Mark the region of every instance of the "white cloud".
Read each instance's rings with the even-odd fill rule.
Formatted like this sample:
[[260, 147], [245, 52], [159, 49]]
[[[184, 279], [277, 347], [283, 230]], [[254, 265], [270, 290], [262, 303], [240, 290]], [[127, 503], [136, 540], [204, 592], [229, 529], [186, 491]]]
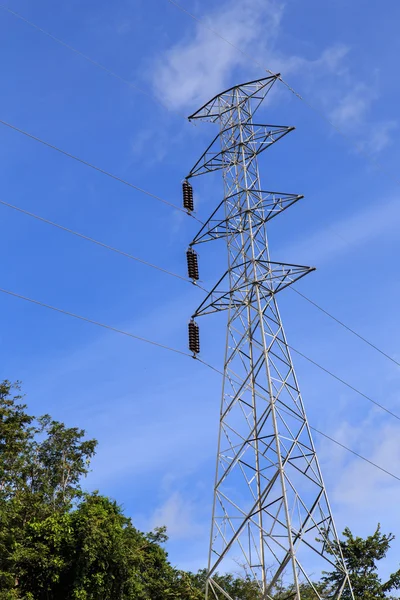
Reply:
[[160, 57], [152, 70], [153, 86], [158, 97], [169, 107], [175, 110], [196, 108], [232, 83], [232, 75], [242, 67], [246, 68], [246, 79], [260, 76], [260, 67], [264, 66], [275, 72], [281, 72], [283, 76], [301, 74], [301, 87], [314, 105], [322, 104], [324, 111], [335, 124], [351, 133], [360, 149], [372, 153], [379, 153], [391, 142], [391, 134], [396, 125], [394, 121], [371, 122], [370, 109], [379, 96], [376, 73], [366, 82], [357, 79], [350, 65], [350, 48], [344, 44], [336, 43], [324, 49], [314, 58], [288, 54], [280, 49], [279, 44], [282, 37], [282, 20], [284, 13], [284, 3], [274, 0], [233, 0], [217, 4], [218, 8], [199, 17], [209, 29], [198, 23], [193, 28], [189, 22], [187, 34]]
[[343, 62], [349, 51], [348, 47], [342, 44], [336, 44], [323, 50], [317, 58], [311, 59], [302, 56], [288, 55], [278, 49], [278, 42], [281, 32], [281, 23], [284, 12], [284, 4], [275, 0], [234, 0], [229, 3], [220, 4], [218, 9], [200, 17], [204, 25], [198, 23], [195, 27], [193, 36], [189, 34], [169, 49], [158, 61], [154, 70], [153, 84], [156, 92], [162, 101], [175, 110], [199, 105], [229, 85], [229, 80], [235, 70], [240, 67], [245, 67], [248, 78], [251, 78], [251, 58], [253, 58], [253, 69], [255, 78], [263, 66], [284, 75], [299, 72], [304, 76], [311, 78], [316, 74], [336, 73], [341, 75], [345, 69]]
[[359, 143], [358, 146], [360, 150], [365, 151], [371, 154], [376, 154], [380, 152], [390, 144], [392, 140], [392, 134], [398, 127], [398, 123], [393, 120], [389, 120], [370, 125], [368, 128], [368, 135], [363, 138]]
[[383, 235], [388, 239], [391, 235], [398, 235], [398, 230], [400, 226], [400, 206], [398, 198], [391, 199], [383, 203], [380, 197], [379, 202], [360, 211], [344, 220], [339, 221], [326, 228], [319, 231], [313, 235], [306, 237], [302, 235], [299, 241], [279, 250], [279, 255], [288, 260], [295, 255], [299, 263], [320, 265], [325, 262], [329, 261], [350, 250], [355, 249]]
[[[397, 528], [400, 524], [398, 512], [398, 496], [400, 489], [400, 482], [381, 470], [357, 457], [350, 458], [348, 452], [340, 451], [331, 453], [330, 458], [325, 465], [325, 471], [329, 471], [331, 480], [335, 479], [335, 484], [332, 490], [331, 497], [341, 512], [345, 513], [349, 523], [360, 524], [366, 524], [372, 529], [376, 526], [377, 522], [391, 516], [393, 527]], [[400, 461], [400, 426], [387, 420], [382, 421], [375, 409], [365, 420], [355, 426], [343, 421], [332, 436], [337, 440], [356, 451], [372, 462], [400, 477], [399, 465]]]
[[[233, 69], [247, 62], [247, 58], [236, 49], [217, 36], [213, 32], [198, 24], [193, 34], [188, 35], [174, 46], [160, 59], [154, 75], [154, 83], [156, 91], [162, 100], [176, 109], [198, 104], [200, 98], [205, 100], [227, 86], [227, 81]], [[272, 0], [235, 0], [229, 4], [225, 3], [203, 19], [205, 24], [222, 35], [233, 44], [240, 47], [243, 52], [254, 52], [254, 44], [258, 44], [268, 30], [275, 40], [281, 19], [283, 10], [283, 5]]]
[[178, 492], [174, 492], [165, 502], [164, 504], [155, 510], [151, 520], [151, 530], [156, 527], [166, 525], [168, 536], [173, 539], [184, 539], [203, 532], [204, 527], [196, 523], [195, 518], [196, 511], [195, 506], [191, 501], [184, 499], [182, 495]]
[[350, 74], [346, 72], [345, 76], [347, 92], [336, 102], [330, 113], [330, 117], [334, 124], [359, 139], [355, 147], [360, 150], [372, 154], [376, 154], [380, 152], [390, 144], [392, 132], [397, 128], [397, 122], [393, 120], [386, 120], [375, 122], [371, 121], [370, 115], [373, 104], [379, 97], [377, 82], [368, 84], [361, 82], [352, 83], [352, 78]]
[[377, 94], [373, 86], [369, 86], [363, 83], [356, 83], [340, 100], [331, 112], [331, 116], [336, 125], [343, 127], [349, 127], [353, 129], [357, 128], [364, 120], [372, 102], [377, 98]]
[[164, 160], [168, 152], [170, 145], [167, 132], [153, 127], [147, 127], [139, 131], [131, 141], [131, 156], [133, 160], [132, 162], [137, 162], [139, 159], [142, 168], [146, 168], [153, 167]]
[[[398, 501], [400, 490], [400, 482], [362, 459], [350, 454], [345, 450], [326, 440], [317, 438], [320, 443], [319, 456], [327, 485], [329, 497], [333, 505], [333, 514], [340, 534], [346, 525], [354, 534], [364, 537], [373, 533], [379, 522], [384, 533], [392, 532], [397, 534], [387, 558], [379, 567], [381, 575], [385, 578], [394, 570], [398, 568], [398, 554], [400, 550], [400, 516], [398, 508]], [[400, 477], [400, 427], [394, 420], [386, 418], [379, 410], [373, 408], [367, 418], [352, 424], [342, 418], [338, 427], [329, 433], [332, 437], [374, 463]]]
[[349, 48], [342, 44], [336, 44], [324, 50], [318, 58], [314, 59], [309, 59], [299, 56], [286, 56], [275, 49], [273, 55], [273, 60], [274, 70], [282, 73], [284, 79], [288, 74], [301, 72], [303, 79], [306, 75], [309, 79], [318, 76], [329, 73], [342, 74], [346, 69], [344, 64], [344, 60], [347, 56], [349, 52]]

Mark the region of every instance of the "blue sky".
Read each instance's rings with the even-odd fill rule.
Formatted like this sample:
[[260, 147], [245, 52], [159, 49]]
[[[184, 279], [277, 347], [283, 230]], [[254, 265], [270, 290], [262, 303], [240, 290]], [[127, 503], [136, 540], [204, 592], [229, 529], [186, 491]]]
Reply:
[[[281, 72], [291, 85], [354, 140], [351, 145], [284, 87], [276, 85], [260, 115], [265, 122], [297, 126], [295, 131], [263, 155], [260, 165], [264, 188], [304, 194], [306, 198], [270, 224], [271, 259], [317, 266], [317, 271], [303, 280], [298, 288], [400, 360], [398, 302], [400, 287], [398, 268], [400, 213], [397, 177], [399, 156], [398, 71], [400, 5], [389, 0], [383, 12], [379, 2], [337, 2], [250, 0], [220, 2], [182, 0], [182, 4], [271, 70]], [[55, 3], [14, 0], [7, 5], [146, 91], [151, 98], [111, 76], [4, 11], [0, 11], [1, 76], [0, 117], [179, 205], [181, 181], [214, 134], [213, 126], [188, 124], [183, 118], [225, 87], [265, 75], [259, 67], [164, 0]], [[221, 378], [198, 363], [1, 294], [0, 377], [22, 380], [31, 412], [48, 412], [71, 425], [80, 425], [100, 442], [87, 485], [117, 498], [141, 529], [168, 524], [170, 560], [184, 568], [198, 568], [206, 564]], [[184, 350], [188, 318], [202, 298], [200, 290], [0, 206], [2, 266], [0, 286]], [[196, 232], [196, 223], [180, 213], [1, 126], [0, 198], [185, 276], [185, 249]], [[396, 412], [399, 404], [400, 370], [288, 290], [279, 297], [289, 343]], [[295, 363], [311, 423], [400, 476], [399, 423], [295, 355]], [[383, 572], [394, 569], [400, 545], [399, 484], [323, 439], [315, 437], [338, 528], [348, 525], [359, 535], [371, 533], [378, 521], [399, 537]], [[224, 315], [201, 320], [202, 357], [218, 367], [223, 363]], [[194, 180], [199, 218], [205, 218], [221, 199], [222, 188], [218, 175]], [[209, 286], [219, 277], [224, 258], [224, 246], [210, 244], [200, 252], [200, 275]], [[357, 147], [379, 162], [392, 177], [357, 153]]]

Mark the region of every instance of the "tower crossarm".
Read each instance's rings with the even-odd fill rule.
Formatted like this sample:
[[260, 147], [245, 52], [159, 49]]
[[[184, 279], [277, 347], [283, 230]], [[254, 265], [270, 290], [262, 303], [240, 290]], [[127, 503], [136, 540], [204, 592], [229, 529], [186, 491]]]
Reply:
[[[314, 267], [295, 265], [262, 260], [249, 260], [231, 268], [226, 272], [209, 293], [192, 316], [192, 318], [235, 307], [249, 305], [255, 301], [255, 288], [262, 288], [264, 296], [276, 294], [314, 270]], [[235, 284], [230, 286], [228, 290], [223, 290], [224, 283], [230, 285], [228, 280], [234, 278]], [[253, 278], [249, 279], [247, 274], [250, 269]]]
[[222, 118], [227, 116], [227, 113], [235, 111], [240, 107], [244, 109], [244, 115], [246, 112], [246, 105], [250, 99], [253, 101], [252, 112], [247, 116], [252, 119], [252, 117], [269, 92], [276, 81], [280, 78], [280, 73], [264, 78], [246, 83], [239, 86], [234, 86], [217, 95], [189, 117], [189, 120], [202, 120], [212, 122], [217, 122]]
[[249, 123], [249, 127], [244, 132], [244, 134], [239, 140], [237, 128], [234, 126], [229, 127], [224, 130], [223, 134], [229, 137], [230, 143], [221, 150], [219, 148], [220, 134], [217, 135], [191, 170], [186, 179], [207, 173], [237, 165], [244, 162], [261, 153], [290, 132], [294, 130], [294, 127], [281, 126], [257, 124]]
[[[267, 191], [255, 189], [249, 189], [244, 191], [254, 197], [255, 201], [252, 208], [241, 207], [234, 209], [228, 217], [223, 218], [223, 210], [225, 206], [225, 199], [221, 202], [194, 238], [190, 245], [193, 245], [238, 234], [249, 231], [250, 226], [248, 213], [252, 211], [253, 221], [258, 224], [263, 224], [272, 219], [297, 202], [305, 196], [287, 193]], [[234, 202], [239, 192], [233, 194], [230, 200]]]

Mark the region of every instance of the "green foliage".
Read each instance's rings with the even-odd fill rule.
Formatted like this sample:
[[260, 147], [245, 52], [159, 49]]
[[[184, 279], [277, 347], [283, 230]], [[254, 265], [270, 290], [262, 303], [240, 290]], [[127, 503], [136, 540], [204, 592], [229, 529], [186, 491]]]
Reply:
[[[340, 547], [349, 572], [354, 594], [356, 600], [374, 600], [394, 597], [386, 595], [396, 589], [400, 589], [400, 570], [393, 573], [385, 583], [379, 578], [377, 562], [385, 558], [394, 538], [393, 534], [382, 534], [379, 524], [374, 534], [365, 538], [355, 537], [347, 527], [343, 533], [345, 539], [340, 542]], [[329, 587], [340, 582], [343, 576], [339, 568], [338, 568], [330, 574], [324, 575], [323, 582]], [[350, 593], [346, 592], [344, 600], [350, 599]], [[333, 549], [336, 554], [339, 550], [338, 545]]]
[[77, 428], [66, 428], [64, 424], [52, 420], [48, 414], [38, 419], [38, 426], [34, 432], [36, 437], [32, 444], [30, 465], [33, 471], [30, 480], [31, 489], [34, 493], [39, 495], [44, 503], [51, 505], [53, 509], [62, 507], [78, 498], [81, 494], [80, 479], [87, 474], [91, 459], [95, 452], [97, 442], [93, 440], [84, 440], [85, 431]]
[[[37, 419], [28, 414], [18, 386], [4, 380], [0, 387], [0, 600], [203, 600], [207, 576], [206, 570], [193, 573], [177, 570], [170, 565], [167, 554], [162, 545], [167, 541], [165, 527], [145, 534], [135, 528], [116, 502], [97, 493], [87, 494], [81, 488], [82, 479], [88, 472], [97, 444], [95, 440], [86, 440], [84, 430], [68, 427], [46, 415]], [[365, 539], [356, 537], [346, 528], [340, 547], [350, 573], [356, 600], [389, 600], [391, 591], [400, 589], [400, 570], [391, 575], [387, 582], [382, 582], [377, 573], [377, 563], [386, 557], [394, 535], [383, 535], [378, 527], [374, 534]], [[253, 579], [215, 573], [212, 579], [235, 600], [260, 600], [259, 586]], [[331, 597], [331, 590], [343, 578], [339, 566], [333, 572], [325, 575], [321, 582], [313, 584], [322, 597]], [[294, 589], [282, 586], [275, 589], [274, 600], [292, 600], [295, 596]], [[315, 600], [316, 595], [311, 586], [302, 585], [301, 600]], [[227, 598], [216, 587], [216, 600]], [[331, 550], [334, 556], [339, 552], [339, 546]]]
[[84, 430], [69, 428], [46, 415], [37, 419], [27, 413], [17, 386], [5, 381], [0, 386], [0, 449], [2, 456], [0, 467], [0, 600], [24, 599], [31, 600], [200, 600], [199, 591], [195, 589], [190, 575], [176, 570], [169, 564], [166, 552], [161, 545], [167, 538], [164, 527], [147, 534], [137, 531], [115, 502], [96, 493], [84, 494], [81, 487], [82, 478], [87, 474], [96, 446], [96, 440], [86, 440]]
[[[217, 585], [214, 592], [217, 596], [218, 600], [225, 600], [226, 596], [219, 592], [217, 586], [219, 586], [234, 599], [243, 600], [260, 600], [260, 590], [258, 584], [254, 579], [237, 577], [232, 574], [226, 574], [222, 575], [217, 573], [213, 575], [213, 579]], [[193, 587], [201, 592], [198, 598], [203, 598], [206, 585], [207, 573], [207, 569], [202, 569], [196, 574], [189, 574], [190, 577], [193, 583]]]
[[34, 428], [31, 426], [33, 418], [25, 412], [26, 406], [19, 401], [23, 399], [21, 395], [10, 396], [10, 392], [14, 389], [19, 390], [18, 384], [12, 385], [9, 381], [0, 382], [0, 452], [2, 459], [0, 462], [0, 501], [14, 496], [17, 490], [21, 489], [28, 474], [27, 470], [29, 453]]
[[66, 549], [73, 546], [70, 524], [72, 506], [82, 497], [81, 479], [88, 471], [90, 460], [96, 449], [96, 440], [84, 440], [85, 432], [76, 428], [68, 428], [46, 416], [36, 419], [27, 413], [27, 407], [22, 402], [19, 385], [5, 381], [0, 384], [0, 450], [1, 454], [0, 469], [0, 592], [6, 598], [45, 599], [61, 579], [70, 558]]
[[36, 419], [26, 412], [26, 405], [20, 403], [22, 395], [10, 396], [13, 389], [19, 390], [18, 384], [11, 385], [7, 380], [0, 385], [0, 450], [2, 458], [0, 465], [0, 501], [15, 501], [17, 506], [26, 505], [26, 513], [32, 513], [34, 500], [38, 512], [46, 512], [64, 508], [80, 496], [81, 492], [80, 481], [88, 472], [90, 460], [94, 455], [97, 443], [95, 440], [84, 440], [85, 431], [75, 428], [66, 428], [64, 424], [54, 421], [47, 415]]

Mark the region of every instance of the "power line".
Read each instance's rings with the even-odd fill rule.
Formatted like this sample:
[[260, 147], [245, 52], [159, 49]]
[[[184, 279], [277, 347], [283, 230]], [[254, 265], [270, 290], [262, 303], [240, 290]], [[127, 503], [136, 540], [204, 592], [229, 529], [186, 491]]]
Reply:
[[[380, 470], [386, 474], [400, 481], [400, 477], [385, 469], [379, 465], [368, 459], [342, 443], [316, 428], [308, 424], [309, 429], [310, 429], [334, 443], [361, 459]], [[292, 412], [290, 413], [286, 410], [280, 407], [280, 411], [299, 421], [302, 421], [299, 417], [294, 415]]]
[[[120, 177], [85, 160], [62, 149], [12, 124], [0, 119], [0, 124], [1, 124], [33, 140], [42, 144], [51, 149], [80, 163], [117, 181], [144, 194], [177, 210], [185, 214], [189, 214], [183, 208], [168, 201]], [[200, 222], [194, 215], [189, 215]]]
[[[131, 81], [116, 73], [101, 63], [93, 59], [79, 50], [26, 18], [19, 13], [0, 3], [0, 8], [12, 15], [26, 24], [40, 32], [65, 48], [69, 50], [105, 72], [109, 75], [120, 81], [144, 95], [152, 99], [165, 109], [166, 109], [172, 112], [171, 108], [165, 104], [153, 94], [139, 87]], [[186, 116], [176, 111], [174, 111], [186, 120], [187, 120]]]
[[0, 199], [0, 204], [26, 215], [73, 235], [85, 240], [130, 259], [136, 261], [166, 274], [182, 280], [191, 284], [191, 280], [178, 274], [168, 270], [123, 251], [91, 237], [85, 235], [33, 213], [4, 201]]
[[[193, 356], [187, 352], [148, 339], [117, 328], [71, 312], [28, 297], [0, 287], [0, 293], [29, 302], [36, 305], [99, 327], [160, 348], [186, 357], [193, 358], [218, 374], [223, 375], [223, 372], [212, 365], [199, 358]], [[395, 479], [400, 481], [400, 477], [385, 469], [328, 435], [314, 427], [310, 426], [310, 429], [323, 436], [344, 449]]]
[[203, 27], [211, 32], [225, 42], [238, 51], [244, 56], [248, 58], [270, 74], [275, 76], [277, 74], [270, 71], [272, 70], [267, 69], [258, 61], [251, 55], [246, 52], [219, 33], [218, 31], [209, 26], [201, 19], [195, 16], [195, 15], [179, 4], [174, 0], [167, 0], [182, 12], [189, 16]]
[[[15, 11], [4, 5], [0, 4], [0, 8], [42, 33], [59, 44], [83, 58], [90, 63], [139, 92], [149, 97], [166, 109], [172, 112], [172, 109], [162, 102], [154, 95], [138, 86], [82, 52], [26, 18]], [[400, 185], [400, 179], [395, 178], [392, 173], [385, 168], [378, 160], [366, 152], [358, 145], [329, 118], [324, 113], [309, 102], [286, 81], [279, 75], [279, 80], [299, 99], [303, 102], [331, 126], [345, 139], [350, 142], [357, 152], [365, 157], [376, 166], [377, 166], [396, 183]], [[174, 0], [167, 0], [172, 4], [208, 30], [252, 61], [258, 66], [270, 74], [275, 76], [275, 73], [266, 67], [258, 60], [223, 36], [216, 30], [208, 26], [200, 19], [181, 6]], [[187, 116], [175, 110], [174, 111], [187, 121]], [[194, 121], [190, 122], [195, 125]]]
[[386, 358], [398, 366], [400, 366], [400, 362], [399, 362], [391, 356], [382, 350], [374, 344], [350, 327], [315, 302], [293, 287], [291, 287], [292, 290], [323, 313], [354, 335], [378, 352]]
[[[54, 222], [3, 200], [0, 200], [0, 204], [52, 226], [66, 232], [102, 247], [110, 251], [114, 252], [164, 273], [182, 280], [189, 283], [193, 283], [190, 279], [173, 272], [140, 258], [93, 238]], [[364, 337], [311, 299], [306, 296], [295, 288], [291, 287], [292, 290], [330, 318], [381, 354], [399, 367], [399, 362]], [[208, 290], [196, 284], [201, 289], [207, 292]]]
[[[357, 457], [390, 476], [400, 482], [400, 477], [389, 471], [360, 454], [355, 451], [327, 434], [316, 428], [308, 424], [309, 428], [313, 431], [329, 440]], [[202, 363], [207, 367], [210, 368], [219, 374], [223, 376], [223, 372], [222, 371], [203, 361], [198, 357], [195, 358]], [[240, 383], [233, 378], [231, 380], [239, 385], [241, 385]], [[292, 418], [294, 417], [293, 413], [289, 413]], [[285, 410], [281, 409], [282, 412], [286, 412]]]
[[[147, 91], [140, 88], [135, 84], [121, 76], [113, 71], [52, 34], [8, 7], [0, 4], [0, 8], [24, 22], [55, 41], [83, 58], [92, 64], [145, 95], [151, 98], [167, 109], [171, 110], [168, 106], [163, 103], [155, 96]], [[169, 0], [172, 4], [192, 18], [197, 22], [244, 55], [272, 75], [275, 75], [270, 69], [266, 68], [249, 54], [231, 42], [214, 29], [209, 27], [200, 19], [173, 0]], [[333, 127], [341, 135], [355, 146], [354, 141], [339, 128], [323, 113], [308, 102], [281, 77], [278, 79], [297, 97], [308, 105], [312, 110], [316, 112]], [[132, 187], [157, 199], [172, 206], [178, 207], [163, 200], [148, 192], [130, 184]], [[385, 168], [371, 156], [364, 152], [365, 156], [383, 169]], [[356, 147], [359, 153], [363, 154], [362, 148]], [[187, 120], [187, 116], [178, 112], [178, 114]], [[388, 356], [389, 359], [400, 365], [399, 363]], [[394, 179], [396, 183], [400, 184], [400, 180]], [[385, 171], [388, 175], [392, 176], [391, 172]], [[367, 340], [363, 340], [373, 347]], [[191, 124], [196, 124], [192, 120]], [[384, 352], [377, 350], [383, 354]]]
[[378, 407], [398, 420], [400, 420], [400, 416], [390, 410], [383, 405], [373, 399], [369, 396], [362, 392], [352, 385], [347, 382], [343, 379], [336, 375], [331, 371], [321, 365], [298, 350], [292, 346], [288, 344], [288, 347], [297, 354], [304, 358], [306, 360], [338, 381], [353, 391]]
[[[163, 203], [186, 214], [188, 213], [182, 208], [172, 203], [109, 172], [63, 150], [46, 141], [31, 134], [1, 119], [0, 123], [42, 144], [99, 172]], [[106, 245], [106, 244], [57, 224], [6, 202], [0, 200], [0, 203], [35, 218], [92, 242], [137, 261], [185, 280], [190, 281], [185, 278], [176, 274], [171, 273], [163, 269], [145, 261], [132, 256], [124, 252]], [[293, 288], [296, 293], [301, 296], [354, 335], [360, 339], [398, 366], [400, 366], [399, 362], [347, 325], [313, 301], [297, 290]], [[190, 216], [201, 223], [203, 222], [192, 214]]]
[[[0, 204], [73, 235], [130, 259], [136, 261], [149, 267], [186, 282], [194, 284], [191, 280], [178, 274], [146, 261], [105, 243], [49, 220], [38, 215], [4, 201], [0, 199]], [[359, 390], [349, 383], [292, 346], [289, 346], [293, 351], [315, 366], [367, 400], [397, 419], [400, 420], [399, 416], [386, 407]], [[336, 322], [352, 333], [379, 352], [384, 356], [400, 366], [395, 360], [338, 319], [296, 289], [292, 288], [297, 293]], [[209, 291], [197, 283], [195, 286], [207, 292]]]
[[[278, 80], [294, 95], [299, 99], [315, 113], [332, 127], [360, 154], [398, 185], [400, 185], [400, 179], [396, 177], [379, 161], [367, 152], [339, 127], [322, 111], [307, 100], [279, 75]], [[208, 30], [242, 54], [244, 56], [271, 75], [277, 74], [267, 68], [258, 60], [252, 55], [245, 51], [222, 35], [216, 30], [209, 26], [201, 19], [197, 17], [174, 0], [168, 0], [171, 4], [194, 20], [204, 28]]]
[[[179, 4], [174, 0], [167, 0], [172, 4], [191, 18], [245, 56], [267, 71], [270, 75], [275, 75], [270, 69], [266, 69], [262, 64], [251, 55], [244, 51], [211, 27], [207, 25], [200, 19]], [[397, 419], [400, 420], [400, 417], [379, 403], [321, 365], [294, 348], [290, 346], [289, 347], [295, 352], [334, 378], [338, 381]], [[320, 307], [315, 303], [296, 290], [293, 290], [303, 297], [336, 321], [339, 324], [358, 337], [400, 367], [400, 363], [381, 350], [362, 336], [346, 325], [341, 321]], [[285, 81], [279, 76], [282, 83], [293, 93], [310, 107], [318, 113], [333, 126], [336, 130], [353, 143], [351, 139], [347, 136], [338, 128], [322, 113], [310, 104]], [[374, 160], [367, 153], [366, 155], [369, 159]], [[400, 184], [400, 179], [395, 181]]]
[[[4, 5], [0, 4], [0, 8], [24, 22], [50, 38], [83, 58], [92, 64], [119, 80], [159, 103], [163, 107], [171, 110], [167, 105], [163, 103], [155, 96], [149, 92], [140, 88], [135, 84], [121, 76], [102, 64], [52, 34], [15, 11]], [[355, 147], [359, 153], [365, 156], [394, 180], [398, 184], [400, 184], [400, 180], [393, 177], [392, 173], [387, 171], [382, 164], [355, 144], [353, 140], [348, 136], [337, 126], [321, 111], [312, 105], [279, 75], [279, 80], [297, 97], [301, 100], [312, 110], [331, 125], [334, 129]], [[208, 26], [200, 19], [173, 0], [168, 1], [201, 25], [245, 56], [272, 75], [274, 75], [273, 71], [265, 67], [251, 55], [241, 49], [219, 33], [219, 32]], [[139, 191], [146, 193], [166, 203], [166, 201], [155, 196], [135, 186], [130, 185]], [[187, 116], [178, 112], [178, 114], [187, 120]], [[392, 357], [388, 356], [389, 359], [399, 365]], [[367, 340], [363, 340], [373, 347]], [[192, 120], [191, 124], [196, 124]], [[379, 352], [383, 353], [378, 349]]]
[[[189, 283], [193, 283], [191, 280], [178, 274], [154, 264], [93, 238], [54, 222], [3, 200], [0, 200], [0, 204], [52, 226], [111, 251], [164, 273], [182, 280]], [[396, 361], [393, 357], [388, 354], [329, 312], [314, 301], [293, 287], [290, 288], [308, 302], [337, 323], [351, 333], [367, 344], [386, 358], [398, 366], [400, 366], [400, 362]], [[207, 292], [207, 290], [201, 286], [196, 284], [201, 289]]]
[[[59, 224], [7, 202], [0, 200], [0, 204], [40, 221], [85, 240], [130, 259], [138, 262], [163, 273], [179, 279], [188, 283], [193, 283], [189, 279], [164, 268], [139, 258], [112, 246]], [[292, 346], [289, 346], [293, 351], [315, 366], [367, 400], [397, 419], [400, 420], [399, 416], [386, 407], [359, 390], [349, 383]], [[348, 326], [332, 315], [313, 301], [297, 290], [293, 288], [295, 292], [301, 296], [317, 308], [353, 334], [372, 347], [394, 363], [400, 366], [395, 360]], [[196, 286], [206, 292], [209, 292], [205, 288], [198, 284]]]
[[23, 300], [59, 313], [97, 326], [129, 337], [173, 352], [185, 356], [192, 357], [192, 355], [186, 352], [180, 350], [131, 333], [114, 327], [68, 311], [22, 295], [2, 288], [0, 288], [0, 292], [13, 297]]
[[386, 474], [399, 481], [400, 481], [400, 477], [387, 470], [358, 453], [342, 443], [326, 434], [319, 430], [314, 427], [310, 426], [310, 430], [311, 429], [320, 435], [331, 441], [357, 457], [368, 463]]
[[[1, 8], [83, 58], [110, 75], [151, 98], [165, 108], [170, 109], [154, 96], [63, 41], [4, 5], [0, 5]], [[101, 327], [132, 338], [185, 356], [193, 357], [188, 353], [153, 341], [67, 311], [0, 288], [0, 292], [19, 298], [60, 313]], [[13, 209], [72, 234], [155, 269], [188, 282], [191, 282], [186, 278], [96, 240], [20, 208], [0, 200], [0, 203]], [[77, 161], [176, 209], [186, 212], [181, 208], [125, 180], [59, 148], [0, 119], [0, 123]], [[338, 127], [321, 111], [308, 102], [285, 81], [279, 76], [280, 81], [297, 97], [333, 127], [339, 134], [356, 147], [357, 151], [377, 166], [398, 184], [400, 183], [381, 163], [355, 145], [352, 139], [348, 136]], [[398, 366], [400, 365], [397, 361], [327, 311], [298, 291], [293, 290], [317, 308]], [[400, 417], [358, 390], [291, 346], [292, 350], [319, 368], [400, 421]], [[309, 428], [378, 469], [399, 481], [400, 478], [314, 427]], [[260, 62], [215, 31], [178, 4], [173, 0], [169, 1], [192, 18], [261, 67], [265, 68]], [[198, 358], [199, 362], [218, 373], [223, 374], [218, 369]], [[270, 69], [265, 69], [268, 73], [275, 75]]]
[[[182, 208], [175, 205], [114, 175], [75, 156], [39, 138], [4, 121], [0, 120], [0, 123], [65, 155], [118, 181], [152, 197], [166, 204], [183, 212], [187, 212]], [[0, 203], [11, 208], [63, 230], [103, 247], [137, 261], [175, 277], [189, 282], [189, 280], [179, 275], [157, 266], [112, 247], [104, 243], [74, 231], [43, 218], [30, 212], [0, 200]], [[400, 420], [400, 417], [356, 388], [315, 361], [291, 346], [292, 350], [346, 386], [391, 415]], [[299, 292], [296, 292], [302, 296], [341, 325], [392, 361], [400, 366], [400, 364], [391, 357], [357, 333], [338, 319], [307, 298]]]

